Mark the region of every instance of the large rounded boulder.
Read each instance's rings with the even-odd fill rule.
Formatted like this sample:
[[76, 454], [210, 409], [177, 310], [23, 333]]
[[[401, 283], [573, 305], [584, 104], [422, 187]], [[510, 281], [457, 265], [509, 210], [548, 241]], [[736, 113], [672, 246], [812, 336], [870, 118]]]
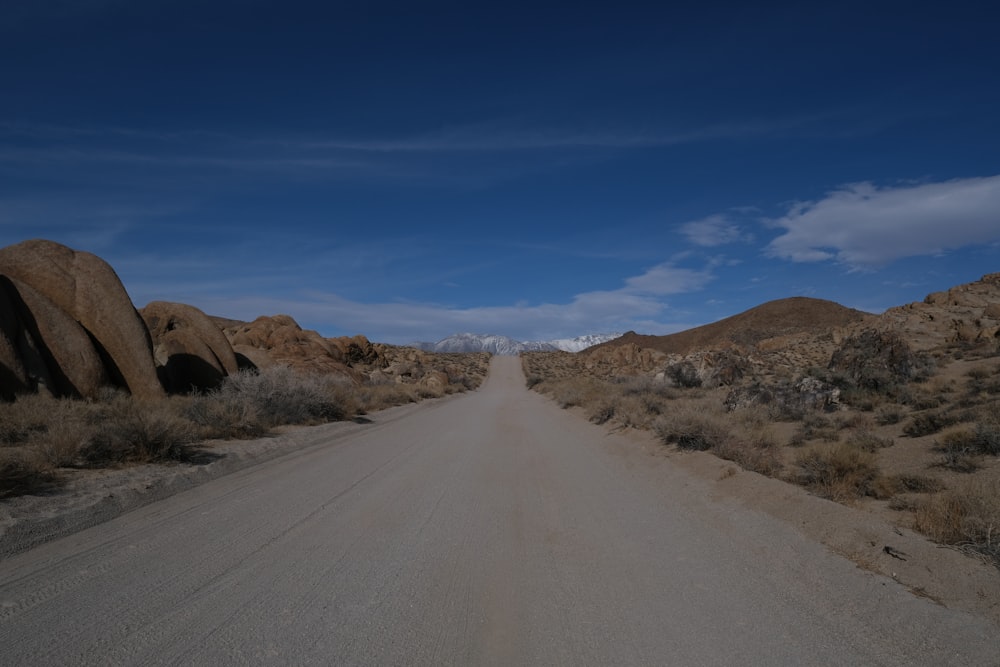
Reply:
[[[32, 240], [0, 249], [0, 275], [8, 279], [7, 288], [15, 294], [12, 317], [17, 320], [20, 342], [14, 341], [23, 366], [42, 363], [45, 370], [35, 368], [34, 382], [47, 386], [53, 393], [92, 396], [104, 378], [141, 398], [157, 398], [164, 395], [154, 365], [150, 335], [114, 270], [94, 254], [80, 252], [51, 241]], [[100, 360], [99, 369], [92, 369], [95, 359]]]
[[202, 311], [192, 306], [172, 302], [154, 301], [139, 311], [149, 331], [152, 340], [154, 357], [161, 382], [169, 393], [182, 393], [194, 389], [203, 390], [217, 387], [226, 376], [237, 372], [238, 368], [236, 356], [228, 340], [219, 327]]
[[56, 396], [96, 396], [101, 387], [109, 383], [103, 361], [83, 327], [44, 296], [18, 280], [0, 275], [0, 307], [4, 342], [0, 343], [0, 363], [17, 378], [11, 385], [10, 377], [0, 381], [0, 390], [8, 400], [16, 393], [41, 392]]

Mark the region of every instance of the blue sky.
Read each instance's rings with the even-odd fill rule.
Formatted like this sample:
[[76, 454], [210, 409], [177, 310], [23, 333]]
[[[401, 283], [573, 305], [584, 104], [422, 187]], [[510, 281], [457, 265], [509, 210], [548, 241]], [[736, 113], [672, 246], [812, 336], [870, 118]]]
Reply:
[[772, 299], [805, 294], [876, 312], [1000, 269], [1000, 45], [993, 3], [698, 3], [502, 3], [125, 0], [0, 1], [0, 246], [42, 237], [96, 253], [114, 265], [138, 308], [155, 299], [191, 303], [212, 314], [244, 319], [284, 312], [327, 336], [360, 334], [401, 344], [472, 330], [534, 340], [624, 329], [660, 335], [720, 319]]

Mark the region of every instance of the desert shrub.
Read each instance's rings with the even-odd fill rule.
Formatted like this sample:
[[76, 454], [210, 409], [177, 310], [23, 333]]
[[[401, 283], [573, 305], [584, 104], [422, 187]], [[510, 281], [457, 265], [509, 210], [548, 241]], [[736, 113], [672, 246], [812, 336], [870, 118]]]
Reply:
[[981, 366], [970, 368], [966, 373], [967, 377], [974, 380], [986, 380], [991, 374], [990, 370]]
[[538, 375], [531, 374], [526, 376], [526, 385], [529, 390], [540, 384], [544, 381], [544, 378]]
[[20, 395], [13, 403], [0, 402], [0, 446], [20, 445], [29, 441], [35, 434], [45, 431], [52, 419], [53, 412], [60, 401], [41, 395]]
[[722, 416], [691, 410], [679, 410], [663, 415], [654, 422], [654, 431], [665, 444], [676, 444], [679, 448], [703, 451], [718, 447], [730, 437], [730, 433]]
[[259, 413], [255, 403], [249, 400], [243, 400], [238, 394], [217, 392], [192, 396], [182, 414], [201, 429], [201, 438], [240, 439], [255, 438], [265, 435], [269, 429]]
[[733, 461], [745, 469], [769, 476], [776, 476], [783, 468], [780, 455], [780, 449], [771, 431], [765, 427], [752, 428], [749, 434], [743, 437], [727, 438], [722, 439], [711, 451], [721, 458]]
[[976, 422], [974, 428], [976, 448], [982, 453], [988, 455], [1000, 456], [1000, 414], [997, 413], [997, 406], [994, 405], [990, 410], [982, 415]]
[[197, 439], [196, 429], [191, 422], [174, 413], [168, 403], [144, 403], [122, 394], [93, 413], [91, 424], [94, 428], [87, 442], [80, 447], [80, 456], [88, 465], [101, 466], [115, 463], [172, 460], [183, 460], [190, 455], [189, 445]]
[[953, 488], [929, 498], [918, 507], [915, 518], [915, 528], [938, 542], [962, 547], [984, 554], [992, 559], [1000, 567], [1000, 479], [980, 479], [972, 478]]
[[582, 379], [578, 378], [556, 382], [553, 387], [553, 397], [561, 408], [567, 408], [585, 405], [588, 401], [589, 397], [594, 393], [588, 383]]
[[66, 467], [75, 466], [79, 460], [80, 449], [89, 441], [94, 429], [82, 419], [62, 419], [51, 424], [44, 433], [40, 433], [32, 439], [32, 446], [44, 462], [53, 467]]
[[969, 429], [958, 429], [944, 434], [934, 441], [933, 449], [941, 453], [942, 457], [935, 465], [958, 472], [967, 473], [973, 472], [980, 467], [975, 455], [979, 454], [975, 432]]
[[798, 469], [797, 481], [819, 495], [835, 500], [843, 501], [874, 494], [873, 484], [879, 475], [879, 471], [874, 454], [847, 443], [843, 443], [830, 448], [815, 449], [799, 456], [796, 462]]
[[732, 415], [737, 422], [747, 429], [762, 429], [771, 421], [769, 412], [765, 406], [752, 405], [745, 408], [734, 411]]
[[934, 409], [942, 406], [946, 401], [942, 395], [925, 392], [912, 392], [907, 398], [906, 403], [912, 409], [917, 411]]
[[905, 340], [895, 332], [869, 329], [845, 340], [832, 356], [828, 368], [833, 372], [841, 373], [849, 378], [854, 387], [884, 396], [894, 396], [902, 384], [911, 381], [921, 381], [929, 377], [934, 372], [934, 360], [929, 355], [913, 352]]
[[815, 440], [821, 440], [825, 442], [837, 442], [840, 438], [839, 430], [834, 422], [828, 417], [819, 413], [807, 413], [803, 418], [801, 423], [792, 436], [789, 444], [796, 446], [801, 445], [808, 441]]
[[903, 407], [897, 404], [890, 404], [879, 407], [875, 412], [875, 422], [881, 425], [892, 425], [897, 424], [902, 421], [905, 412]]
[[184, 417], [200, 427], [202, 438], [250, 438], [262, 436], [275, 426], [287, 424], [312, 424], [344, 419], [353, 414], [357, 407], [344, 381], [336, 377], [300, 374], [287, 367], [278, 366], [260, 372], [244, 371], [226, 378], [218, 388], [206, 394], [193, 396], [181, 413]]
[[997, 368], [987, 368], [980, 365], [969, 370], [966, 374], [968, 378], [967, 385], [967, 391], [971, 394], [995, 394], [1000, 393], [1000, 374]]
[[14, 403], [0, 404], [0, 446], [22, 446], [31, 448], [45, 464], [54, 467], [73, 465], [77, 458], [77, 451], [89, 435], [90, 428], [85, 420], [86, 414], [97, 409], [93, 403], [65, 398], [56, 399], [39, 395], [19, 396]]
[[29, 455], [16, 455], [6, 452], [0, 460], [0, 498], [39, 493], [49, 491], [60, 483], [60, 479], [50, 467], [42, 461]]
[[696, 388], [702, 386], [702, 381], [695, 366], [690, 362], [684, 361], [668, 365], [664, 371], [665, 375], [673, 382], [675, 386], [683, 388]]
[[641, 395], [639, 399], [642, 409], [646, 415], [655, 416], [663, 414], [667, 408], [667, 402], [663, 399], [655, 395]]
[[616, 408], [616, 403], [614, 400], [604, 399], [599, 402], [590, 412], [588, 417], [590, 422], [600, 425], [606, 423], [615, 416]]
[[[943, 482], [934, 478], [921, 475], [900, 474], [898, 475], [880, 475], [874, 480], [871, 495], [879, 499], [888, 499], [902, 493], [932, 493], [944, 490]], [[903, 509], [898, 502], [895, 509]]]
[[872, 452], [876, 450], [893, 446], [895, 442], [892, 438], [880, 436], [875, 433], [871, 430], [864, 428], [853, 431], [847, 438], [848, 443], [866, 451]]
[[334, 377], [302, 374], [284, 366], [277, 366], [258, 372], [242, 371], [226, 378], [217, 390], [219, 396], [224, 400], [246, 401], [254, 406], [263, 423], [270, 427], [285, 424], [313, 424], [344, 419], [349, 416], [349, 403], [343, 382]]
[[652, 420], [664, 411], [664, 407], [655, 396], [649, 396], [625, 395], [614, 400], [614, 419], [624, 427], [639, 428], [648, 428]]
[[867, 412], [873, 412], [878, 407], [882, 400], [882, 395], [868, 388], [856, 387], [851, 387], [842, 391], [841, 398], [843, 402], [853, 408]]
[[[438, 398], [445, 393], [443, 389], [439, 389], [433, 386], [430, 386], [417, 383], [419, 384], [414, 385], [414, 390], [418, 399]], [[338, 419], [342, 419], [344, 417], [338, 417]]]
[[835, 427], [839, 430], [849, 429], [860, 430], [871, 430], [874, 426], [874, 419], [869, 413], [849, 411], [844, 413], [836, 415], [833, 419]]
[[903, 428], [903, 432], [910, 437], [919, 437], [936, 433], [955, 422], [954, 416], [942, 411], [926, 411], [915, 414], [911, 417], [910, 422]]
[[893, 476], [899, 483], [904, 491], [911, 493], [932, 493], [941, 491], [945, 488], [944, 484], [940, 480], [922, 475], [903, 474]]
[[919, 505], [912, 497], [906, 496], [897, 496], [890, 497], [888, 504], [888, 508], [895, 511], [906, 512], [915, 512]]
[[636, 396], [649, 397], [666, 401], [675, 399], [683, 395], [666, 381], [659, 380], [646, 376], [621, 376], [614, 379], [614, 384], [618, 386], [623, 396]]
[[357, 413], [362, 414], [395, 406], [417, 402], [417, 395], [412, 385], [399, 383], [362, 386], [355, 392], [354, 397], [357, 403]]

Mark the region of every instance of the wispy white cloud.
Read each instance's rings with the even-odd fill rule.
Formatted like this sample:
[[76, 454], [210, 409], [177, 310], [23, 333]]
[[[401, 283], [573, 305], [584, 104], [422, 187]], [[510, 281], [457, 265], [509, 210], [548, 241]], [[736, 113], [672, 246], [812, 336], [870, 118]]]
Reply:
[[182, 155], [172, 158], [180, 163], [198, 162], [228, 164], [234, 153], [253, 155], [247, 159], [251, 164], [262, 163], [276, 150], [285, 161], [296, 163], [330, 159], [316, 154], [337, 154], [344, 160], [344, 153], [440, 153], [507, 152], [570, 149], [634, 149], [657, 148], [723, 139], [746, 139], [789, 132], [826, 123], [829, 113], [773, 119], [752, 119], [726, 122], [698, 127], [675, 128], [623, 126], [564, 128], [520, 120], [501, 119], [448, 127], [396, 137], [342, 138], [316, 135], [298, 136], [293, 134], [239, 135], [206, 129], [190, 130], [147, 129], [118, 126], [59, 125], [0, 118], [0, 135], [64, 142], [91, 142], [106, 149], [101, 151], [28, 149], [7, 153], [8, 158], [26, 158], [36, 154], [43, 159], [79, 159], [87, 154], [102, 160], [134, 161], [154, 158], [137, 151], [107, 149], [108, 143], [144, 143], [148, 149], [161, 149], [170, 144], [201, 147], [203, 153]]
[[616, 292], [622, 294], [646, 296], [660, 296], [701, 290], [714, 277], [709, 270], [697, 270], [675, 266], [671, 263], [662, 263], [648, 270], [644, 274], [626, 279], [626, 287]]
[[867, 182], [846, 185], [829, 193], [823, 200], [795, 203], [784, 216], [766, 223], [785, 231], [766, 246], [766, 255], [798, 262], [837, 261], [855, 267], [879, 266], [900, 258], [936, 254], [974, 244], [1000, 242], [1000, 175], [989, 177], [959, 179], [942, 182], [880, 187]]
[[726, 215], [717, 214], [698, 220], [686, 223], [680, 227], [680, 231], [691, 242], [699, 246], [710, 247], [750, 241], [753, 239], [752, 235], [743, 231], [740, 226], [735, 223]]
[[497, 121], [457, 126], [394, 139], [344, 140], [335, 138], [325, 139], [283, 140], [276, 142], [287, 147], [388, 153], [397, 152], [495, 152], [564, 149], [633, 149], [660, 148], [707, 141], [731, 139], [748, 139], [799, 130], [826, 122], [829, 114], [770, 119], [752, 119], [679, 129], [648, 127], [637, 130], [633, 128], [559, 128], [523, 122]]
[[0, 149], [0, 162], [46, 164], [60, 163], [69, 164], [103, 163], [108, 164], [180, 167], [184, 168], [197, 167], [250, 170], [318, 169], [341, 169], [346, 170], [364, 167], [366, 163], [345, 158], [329, 156], [283, 155], [253, 155], [187, 154], [165, 153], [155, 151], [131, 150], [111, 150], [103, 148], [83, 147], [59, 148], [34, 148]]
[[521, 339], [544, 339], [577, 335], [588, 332], [634, 329], [657, 333], [679, 330], [683, 325], [666, 322], [671, 309], [662, 297], [700, 290], [714, 278], [710, 270], [695, 270], [674, 266], [669, 262], [655, 266], [641, 274], [629, 278], [617, 289], [593, 291], [577, 294], [567, 303], [522, 304], [463, 308], [433, 303], [394, 302], [386, 303], [363, 303], [331, 293], [312, 292], [290, 297], [268, 297], [264, 298], [203, 294], [193, 304], [212, 314], [245, 319], [264, 314], [287, 313], [302, 323], [325, 332], [361, 333], [386, 342], [404, 343], [419, 340], [436, 340], [453, 333], [467, 331], [498, 333]]

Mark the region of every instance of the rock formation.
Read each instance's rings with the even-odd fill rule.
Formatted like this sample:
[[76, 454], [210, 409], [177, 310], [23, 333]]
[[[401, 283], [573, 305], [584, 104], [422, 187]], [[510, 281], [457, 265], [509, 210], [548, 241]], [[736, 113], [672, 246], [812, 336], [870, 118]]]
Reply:
[[954, 287], [949, 290], [930, 294], [923, 301], [889, 309], [881, 317], [881, 325], [906, 331], [908, 342], [916, 349], [926, 350], [947, 343], [994, 343], [1000, 340], [1000, 272], [984, 275], [979, 281]]
[[225, 327], [222, 331], [231, 344], [233, 350], [242, 364], [250, 364], [262, 368], [281, 363], [299, 371], [340, 374], [361, 381], [361, 376], [347, 365], [343, 350], [314, 331], [302, 329], [294, 319], [286, 315], [260, 316], [251, 323], [237, 322]]
[[148, 332], [113, 269], [98, 257], [50, 241], [34, 240], [0, 249], [0, 276], [5, 277], [4, 340], [0, 344], [0, 361], [5, 366], [0, 372], [0, 394], [7, 395], [26, 390], [43, 390], [56, 395], [94, 396], [99, 387], [109, 382], [127, 389], [139, 398], [155, 398], [164, 395], [153, 364], [152, 346]]
[[181, 393], [196, 389], [202, 390], [214, 388], [228, 375], [238, 371], [237, 359], [227, 338], [209, 317], [195, 307], [184, 304], [156, 301], [144, 307], [140, 313], [152, 337], [154, 357], [161, 382], [168, 392]]

